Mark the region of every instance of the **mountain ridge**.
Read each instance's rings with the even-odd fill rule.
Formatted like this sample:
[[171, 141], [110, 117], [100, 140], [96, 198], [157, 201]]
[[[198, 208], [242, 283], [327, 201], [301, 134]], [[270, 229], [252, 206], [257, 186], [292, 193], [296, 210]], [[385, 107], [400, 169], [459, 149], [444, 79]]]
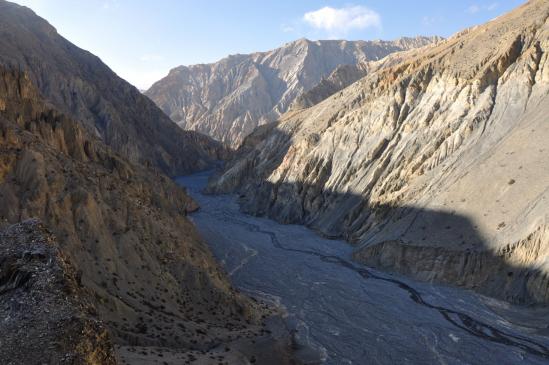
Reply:
[[305, 224], [328, 236], [343, 237], [360, 245], [354, 257], [369, 265], [410, 275], [425, 280], [435, 280], [464, 286], [514, 302], [525, 303], [547, 303], [546, 247], [548, 212], [542, 208], [549, 184], [546, 150], [542, 141], [548, 136], [542, 120], [548, 109], [549, 70], [547, 64], [549, 4], [542, 1], [532, 1], [488, 23], [465, 30], [432, 47], [388, 55], [382, 62], [386, 64], [363, 78], [310, 108], [288, 112], [280, 121], [252, 134], [235, 159], [208, 189], [213, 192], [239, 192], [242, 209], [253, 214], [266, 215], [282, 222]]
[[0, 63], [7, 67], [21, 70], [27, 72], [44, 97], [59, 110], [74, 118], [111, 147], [134, 163], [148, 164], [159, 168], [169, 175], [179, 175], [211, 167], [216, 159], [226, 157], [227, 150], [207, 136], [182, 131], [149, 100], [134, 87], [119, 77], [95, 55], [74, 45], [58, 34], [54, 27], [45, 20], [37, 16], [31, 9], [0, 0]]
[[289, 108], [299, 94], [311, 88], [341, 64], [352, 64], [381, 59], [390, 53], [424, 45], [440, 40], [439, 37], [411, 37], [390, 41], [361, 41], [327, 40], [312, 41], [302, 38], [270, 51], [231, 55], [214, 63], [175, 67], [165, 78], [156, 82], [146, 93], [167, 114], [184, 129], [198, 130], [233, 147], [237, 146], [256, 126], [274, 121]]

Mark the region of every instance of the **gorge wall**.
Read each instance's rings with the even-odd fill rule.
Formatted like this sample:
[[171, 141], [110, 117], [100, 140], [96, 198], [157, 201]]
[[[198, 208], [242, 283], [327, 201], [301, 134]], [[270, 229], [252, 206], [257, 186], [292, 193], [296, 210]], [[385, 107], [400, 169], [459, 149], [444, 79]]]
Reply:
[[386, 57], [385, 66], [368, 72], [367, 76], [312, 107], [286, 113], [280, 120], [256, 131], [247, 140], [222, 175], [210, 184], [210, 192], [239, 192], [242, 208], [247, 212], [269, 216], [282, 222], [305, 224], [328, 236], [343, 237], [357, 244], [356, 258], [370, 265], [412, 275], [418, 278], [457, 284], [520, 303], [547, 302], [547, 242], [549, 173], [549, 151], [545, 146], [549, 136], [546, 120], [549, 113], [549, 48], [548, 2], [539, 0], [530, 2], [485, 24], [463, 31], [436, 45]]
[[132, 164], [118, 155], [68, 117], [45, 104], [27, 74], [0, 68], [0, 199], [0, 224], [7, 225], [38, 217], [58, 238], [61, 251], [79, 269], [82, 284], [91, 291], [99, 316], [109, 327], [118, 343], [123, 343], [188, 347], [207, 347], [210, 342], [246, 328], [245, 320], [254, 321], [254, 305], [231, 288], [207, 247], [185, 216], [187, 211], [196, 209], [196, 204], [174, 183], [162, 174]]

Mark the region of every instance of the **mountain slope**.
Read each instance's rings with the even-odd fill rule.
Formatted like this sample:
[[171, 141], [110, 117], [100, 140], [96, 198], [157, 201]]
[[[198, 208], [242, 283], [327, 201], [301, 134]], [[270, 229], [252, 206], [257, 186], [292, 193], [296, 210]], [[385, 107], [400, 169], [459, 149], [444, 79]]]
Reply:
[[347, 64], [338, 66], [332, 73], [323, 79], [316, 85], [303, 93], [296, 98], [292, 104], [290, 109], [300, 109], [313, 106], [318, 103], [362, 78], [368, 73], [368, 63], [359, 62], [355, 64]]
[[329, 236], [342, 236], [358, 244], [356, 258], [370, 265], [409, 274], [421, 279], [442, 281], [461, 285], [512, 301], [524, 303], [549, 302], [549, 252], [548, 231], [549, 151], [546, 147], [549, 131], [546, 118], [549, 113], [549, 48], [548, 1], [536, 0], [484, 25], [468, 29], [435, 46], [388, 56], [386, 65], [331, 97], [308, 109], [287, 113], [280, 121], [252, 134], [239, 153], [239, 157], [210, 187], [211, 191], [239, 191], [242, 207], [248, 212], [268, 215], [283, 222], [304, 223]]
[[26, 72], [43, 96], [59, 110], [81, 123], [119, 153], [134, 163], [150, 162], [172, 176], [206, 168], [214, 160], [224, 156], [225, 151], [218, 143], [205, 136], [194, 133], [182, 131], [147, 98], [142, 95], [138, 90], [120, 78], [95, 56], [77, 47], [60, 36], [54, 28], [27, 8], [6, 1], [0, 0], [0, 63], [12, 69], [20, 69]]
[[394, 41], [312, 41], [301, 39], [287, 44], [272, 51], [230, 56], [213, 64], [188, 66], [181, 66], [171, 70], [168, 76], [154, 84], [146, 93], [159, 107], [184, 129], [195, 130], [209, 135], [234, 147], [238, 146], [244, 137], [259, 125], [274, 121], [287, 110], [298, 95], [314, 86], [327, 76], [340, 64], [354, 64], [383, 58], [390, 53], [422, 46], [440, 39], [437, 37], [401, 38]]
[[191, 357], [191, 351], [202, 351], [207, 355], [209, 350], [243, 337], [253, 337], [262, 333], [258, 317], [267, 312], [235, 291], [186, 216], [187, 212], [198, 207], [173, 181], [157, 171], [131, 164], [74, 121], [43, 100], [28, 74], [0, 67], [0, 202], [0, 226], [10, 225], [31, 218], [39, 218], [57, 237], [61, 253], [78, 268], [78, 277], [83, 287], [91, 293], [92, 303], [117, 345], [157, 346], [174, 349]]

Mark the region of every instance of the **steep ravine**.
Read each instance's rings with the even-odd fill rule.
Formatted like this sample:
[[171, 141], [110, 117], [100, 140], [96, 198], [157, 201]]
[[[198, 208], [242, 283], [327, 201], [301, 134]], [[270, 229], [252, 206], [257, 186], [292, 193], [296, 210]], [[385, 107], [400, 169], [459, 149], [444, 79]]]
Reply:
[[[59, 339], [67, 348], [59, 352], [78, 353], [76, 346], [93, 346], [93, 339], [107, 333], [116, 347], [116, 355], [135, 364], [160, 361], [164, 355], [172, 357], [171, 364], [198, 359], [206, 364], [222, 361], [245, 362], [263, 353], [275, 364], [289, 364], [293, 359], [287, 332], [274, 338], [266, 331], [264, 319], [273, 312], [264, 305], [251, 300], [235, 290], [186, 215], [197, 208], [196, 203], [170, 179], [156, 170], [133, 164], [118, 154], [76, 122], [46, 103], [26, 72], [0, 67], [0, 212], [0, 227], [6, 227], [36, 217], [55, 235], [59, 253], [77, 268], [76, 276], [82, 289], [98, 320], [97, 333], [83, 320], [65, 328], [78, 332], [78, 326], [90, 331], [81, 339]], [[18, 327], [9, 322], [5, 328], [10, 347], [0, 346], [0, 358], [25, 357], [26, 346], [37, 345], [36, 353], [48, 353], [49, 342], [36, 339], [21, 339]], [[56, 317], [56, 313], [43, 306], [44, 312], [30, 319], [24, 326], [56, 324], [67, 325]], [[7, 285], [18, 289], [19, 279], [11, 277], [12, 268], [0, 258], [1, 269], [0, 286]], [[40, 302], [48, 304], [48, 290], [30, 292], [33, 314]], [[17, 311], [17, 302], [1, 302], [7, 316], [24, 314]], [[60, 315], [67, 316], [80, 305], [76, 297], [65, 310], [59, 307]], [[3, 298], [26, 298], [24, 285], [22, 289]], [[82, 364], [110, 363], [87, 359]], [[58, 364], [57, 353], [52, 353], [51, 364]], [[13, 345], [20, 340], [28, 341], [22, 347]], [[63, 301], [63, 297], [59, 295], [51, 301]], [[24, 235], [15, 239], [27, 243]], [[40, 327], [46, 337], [48, 329]], [[253, 342], [262, 343], [257, 347], [252, 346]]]
[[329, 237], [342, 237], [357, 244], [356, 258], [369, 264], [420, 278], [465, 286], [518, 303], [547, 303], [547, 229], [548, 223], [549, 151], [545, 146], [549, 136], [546, 120], [549, 110], [549, 26], [548, 21], [549, 5], [546, 1], [534, 0], [485, 24], [461, 32], [435, 46], [387, 56], [384, 67], [369, 72], [367, 76], [312, 107], [287, 113], [280, 120], [253, 133], [244, 143], [237, 156], [209, 186], [209, 192], [238, 192], [243, 210], [256, 215], [266, 215], [281, 222], [305, 224]]

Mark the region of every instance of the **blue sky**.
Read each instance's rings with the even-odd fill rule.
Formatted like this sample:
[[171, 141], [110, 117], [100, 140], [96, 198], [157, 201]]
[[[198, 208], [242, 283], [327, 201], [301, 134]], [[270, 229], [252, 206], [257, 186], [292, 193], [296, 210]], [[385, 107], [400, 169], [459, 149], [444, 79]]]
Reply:
[[525, 0], [477, 0], [465, 1], [437, 0], [411, 0], [303, 1], [232, 0], [218, 1], [162, 0], [15, 0], [20, 4], [28, 6], [51, 23], [65, 37], [75, 44], [96, 54], [118, 74], [143, 90], [162, 77], [174, 66], [213, 62], [229, 54], [268, 50], [302, 37], [313, 39], [339, 38], [344, 39], [393, 39], [401, 36], [434, 35], [448, 36], [466, 27], [482, 23], [504, 13], [521, 4]]

